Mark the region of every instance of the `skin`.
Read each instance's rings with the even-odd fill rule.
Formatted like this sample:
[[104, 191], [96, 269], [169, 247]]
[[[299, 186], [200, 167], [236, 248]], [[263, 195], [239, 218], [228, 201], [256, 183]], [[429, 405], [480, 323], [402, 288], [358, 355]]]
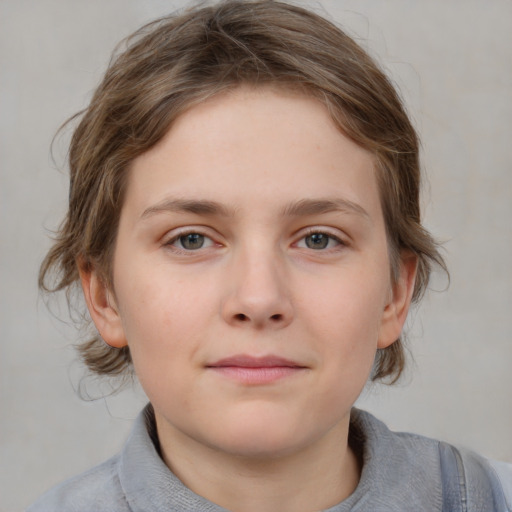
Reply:
[[[213, 98], [181, 115], [161, 142], [132, 163], [120, 222], [113, 263], [113, 290], [106, 289], [94, 271], [80, 274], [90, 314], [104, 340], [115, 348], [129, 345], [138, 377], [154, 407], [164, 461], [180, 479], [195, 492], [228, 509], [239, 511], [308, 511], [331, 507], [351, 494], [358, 484], [360, 464], [347, 445], [350, 410], [369, 376], [377, 348], [386, 348], [399, 337], [410, 303], [416, 265], [415, 257], [403, 255], [399, 281], [392, 283], [386, 235], [372, 155], [344, 136], [332, 121], [324, 106], [312, 98], [270, 89], [241, 89]], [[242, 354], [254, 357], [278, 356], [294, 362], [297, 367], [263, 383], [211, 368], [217, 360]]]

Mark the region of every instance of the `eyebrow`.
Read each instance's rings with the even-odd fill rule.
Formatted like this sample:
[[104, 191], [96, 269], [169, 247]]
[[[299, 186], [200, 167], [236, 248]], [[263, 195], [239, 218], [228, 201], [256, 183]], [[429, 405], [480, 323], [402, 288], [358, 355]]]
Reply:
[[355, 214], [362, 217], [369, 218], [368, 212], [359, 204], [344, 198], [331, 198], [327, 199], [303, 199], [286, 206], [283, 211], [283, 216], [304, 216], [321, 214], [333, 212], [340, 212], [350, 214]]
[[[296, 217], [323, 214], [333, 212], [340, 212], [350, 214], [355, 214], [365, 218], [369, 218], [367, 211], [359, 204], [343, 198], [331, 198], [327, 199], [304, 199], [291, 203], [283, 208], [282, 212], [282, 216], [289, 217]], [[174, 212], [179, 213], [190, 213], [199, 215], [231, 217], [235, 215], [235, 210], [231, 209], [220, 203], [208, 200], [180, 199], [170, 198], [162, 201], [146, 209], [141, 215], [141, 220], [145, 219], [157, 214], [162, 213]]]
[[199, 215], [216, 216], [233, 216], [234, 212], [218, 202], [206, 200], [178, 199], [166, 199], [146, 209], [141, 215], [141, 219], [145, 219], [159, 213], [175, 212], [180, 213], [190, 213]]

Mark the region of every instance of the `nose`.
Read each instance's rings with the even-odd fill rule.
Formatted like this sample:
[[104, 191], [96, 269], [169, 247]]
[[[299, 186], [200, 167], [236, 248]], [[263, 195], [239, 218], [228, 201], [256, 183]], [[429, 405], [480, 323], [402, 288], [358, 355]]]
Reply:
[[290, 295], [289, 284], [283, 264], [275, 254], [258, 251], [258, 253], [239, 255], [232, 263], [227, 271], [226, 288], [227, 292], [222, 305], [222, 316], [229, 325], [244, 327], [280, 329], [290, 324], [293, 318], [293, 307]]

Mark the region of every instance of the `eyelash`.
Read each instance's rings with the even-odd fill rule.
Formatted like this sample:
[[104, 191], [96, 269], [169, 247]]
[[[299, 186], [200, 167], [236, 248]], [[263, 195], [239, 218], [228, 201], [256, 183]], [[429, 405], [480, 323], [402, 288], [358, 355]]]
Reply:
[[[313, 228], [308, 229], [294, 245], [299, 248], [319, 252], [328, 252], [335, 251], [347, 246], [347, 242], [323, 228]], [[209, 236], [200, 230], [192, 229], [180, 232], [164, 243], [165, 246], [171, 248], [174, 252], [184, 254], [189, 254], [200, 251], [202, 249], [207, 249], [215, 245], [219, 245]], [[182, 247], [177, 247], [175, 244], [186, 237], [192, 235], [197, 235], [203, 238], [205, 242], [208, 241], [206, 247], [203, 245], [195, 249], [189, 249]], [[300, 247], [299, 243], [314, 235], [321, 235], [327, 237], [327, 246], [325, 247], [314, 248], [306, 246], [307, 247]], [[333, 241], [337, 244], [333, 247], [327, 247]], [[306, 241], [304, 245], [308, 245]]]
[[310, 247], [303, 247], [306, 249], [319, 252], [328, 252], [335, 251], [347, 246], [347, 242], [338, 236], [333, 234], [324, 228], [319, 228], [313, 227], [308, 229], [304, 235], [294, 244], [297, 245], [302, 241], [314, 235], [323, 235], [327, 237], [327, 245], [332, 241], [336, 241], [336, 245], [333, 247], [323, 247], [314, 249]]
[[190, 229], [185, 231], [180, 232], [175, 235], [170, 239], [164, 243], [165, 246], [170, 248], [174, 251], [178, 253], [185, 254], [189, 254], [195, 252], [199, 252], [200, 249], [206, 249], [202, 246], [196, 249], [187, 249], [183, 247], [178, 247], [173, 244], [175, 244], [186, 237], [192, 235], [198, 235], [204, 238], [204, 241], [209, 241], [207, 248], [216, 245], [215, 241], [210, 237], [199, 230]]

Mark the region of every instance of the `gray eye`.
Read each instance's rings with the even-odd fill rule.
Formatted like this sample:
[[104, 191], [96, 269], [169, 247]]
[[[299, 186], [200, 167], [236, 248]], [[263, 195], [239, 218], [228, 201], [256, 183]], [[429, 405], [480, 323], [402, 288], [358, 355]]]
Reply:
[[205, 236], [198, 233], [189, 233], [179, 237], [179, 243], [184, 249], [191, 250], [199, 249], [203, 247], [205, 240]]
[[328, 247], [331, 237], [324, 233], [313, 233], [313, 234], [306, 236], [304, 240], [307, 247], [311, 249], [324, 249]]

